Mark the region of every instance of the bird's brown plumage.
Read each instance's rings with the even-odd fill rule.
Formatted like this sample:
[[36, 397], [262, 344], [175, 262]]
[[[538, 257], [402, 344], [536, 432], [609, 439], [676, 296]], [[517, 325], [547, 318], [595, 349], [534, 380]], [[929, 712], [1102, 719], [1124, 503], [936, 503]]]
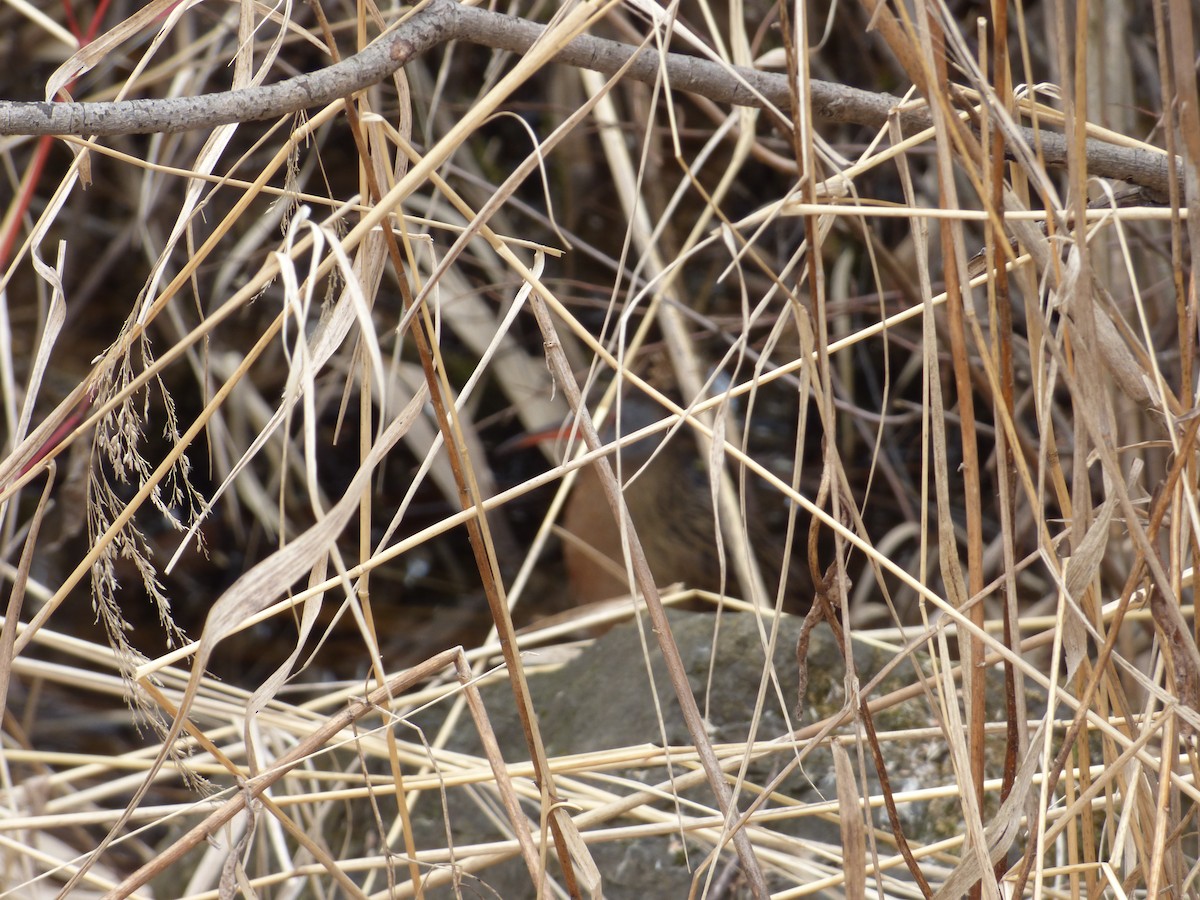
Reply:
[[[685, 429], [671, 434], [665, 441], [659, 434], [622, 449], [620, 473], [626, 482], [623, 495], [656, 583], [660, 586], [680, 582], [691, 588], [740, 594], [730, 554], [726, 554], [725, 578], [723, 585], [709, 473], [700, 458], [693, 435]], [[564, 512], [564, 556], [571, 597], [577, 603], [590, 603], [629, 594], [620, 533], [593, 466], [581, 472]], [[783, 564], [783, 540], [769, 531], [758, 513], [759, 501], [752, 480], [748, 480], [747, 515], [750, 543], [770, 588], [775, 584]], [[805, 567], [799, 564], [799, 554], [793, 553], [787, 564], [789, 608], [797, 611], [812, 600]], [[656, 416], [626, 401], [622, 431], [629, 433], [653, 421]]]

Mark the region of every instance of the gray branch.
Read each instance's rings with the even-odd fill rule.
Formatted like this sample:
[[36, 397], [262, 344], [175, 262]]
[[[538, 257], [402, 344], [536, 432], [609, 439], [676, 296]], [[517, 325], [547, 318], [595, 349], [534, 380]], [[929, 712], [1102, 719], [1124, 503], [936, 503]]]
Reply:
[[[461, 40], [495, 49], [521, 53], [528, 51], [545, 27], [523, 19], [458, 4], [455, 0], [431, 0], [426, 8], [358, 54], [323, 69], [270, 85], [183, 98], [61, 103], [0, 101], [0, 135], [110, 135], [173, 132], [268, 119], [327, 104], [380, 82], [414, 58], [449, 40]], [[731, 67], [676, 53], [666, 55], [665, 71], [673, 89], [702, 95], [714, 101], [739, 106], [791, 109], [791, 94], [786, 76], [740, 67]], [[896, 97], [822, 81], [811, 81], [809, 97], [816, 120], [881, 128], [901, 101]], [[653, 84], [660, 74], [660, 53], [590, 36], [579, 36], [554, 58], [556, 62], [612, 75], [637, 54], [625, 77]], [[1090, 174], [1129, 182], [1166, 196], [1170, 175], [1164, 155], [1089, 139], [1087, 153]], [[1067, 163], [1067, 141], [1062, 135], [1039, 130], [1036, 137], [1047, 165], [1061, 167]], [[903, 114], [900, 121], [909, 130], [929, 126], [929, 115], [919, 110]], [[1020, 129], [1031, 146], [1036, 141], [1032, 129]]]

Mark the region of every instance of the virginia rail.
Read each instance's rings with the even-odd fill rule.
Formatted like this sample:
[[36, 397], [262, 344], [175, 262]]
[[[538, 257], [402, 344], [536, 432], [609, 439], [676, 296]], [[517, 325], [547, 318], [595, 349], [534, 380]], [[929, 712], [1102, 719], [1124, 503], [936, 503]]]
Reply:
[[[656, 583], [660, 586], [680, 582], [690, 588], [739, 594], [731, 554], [726, 553], [726, 577], [722, 586], [717, 541], [721, 538], [714, 518], [712, 491], [708, 471], [699, 456], [695, 439], [685, 427], [669, 434], [662, 432], [620, 449], [620, 469], [613, 455], [613, 468], [625, 482], [624, 498]], [[589, 603], [629, 594], [620, 533], [593, 466], [581, 470], [564, 513], [564, 556], [570, 592], [575, 603]], [[761, 516], [759, 499], [751, 494], [746, 502], [751, 544], [770, 592], [775, 588], [783, 564], [783, 539], [770, 533]], [[626, 399], [622, 406], [622, 434], [629, 434], [662, 418], [667, 413], [639, 399]], [[794, 612], [811, 602], [811, 593], [805, 595], [809, 579], [796, 551], [788, 562], [788, 608]], [[614, 440], [613, 427], [602, 429], [602, 440]], [[747, 490], [753, 490], [752, 479], [747, 479]]]

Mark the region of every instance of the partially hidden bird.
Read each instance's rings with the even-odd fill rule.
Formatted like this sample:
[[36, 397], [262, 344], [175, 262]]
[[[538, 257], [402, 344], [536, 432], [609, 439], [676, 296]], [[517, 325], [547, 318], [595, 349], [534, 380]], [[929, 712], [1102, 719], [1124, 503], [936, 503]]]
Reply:
[[[714, 511], [712, 480], [689, 428], [654, 434], [616, 450], [609, 460], [624, 482], [622, 494], [657, 587], [681, 582], [686, 587], [741, 596], [731, 554], [726, 552], [723, 573], [718, 543], [723, 539]], [[594, 465], [582, 469], [565, 507], [563, 522], [563, 552], [569, 590], [574, 603], [591, 603], [631, 594], [620, 531]], [[761, 511], [764, 499], [749, 477], [745, 501], [747, 534], [772, 599], [781, 574], [785, 575], [785, 609], [802, 612], [811, 602], [811, 583], [798, 548], [785, 555], [785, 539], [771, 529]], [[668, 415], [662, 408], [640, 397], [627, 397], [620, 405], [620, 428], [604, 427], [600, 438], [610, 443], [618, 432], [627, 436]], [[805, 529], [796, 531], [802, 543]]]

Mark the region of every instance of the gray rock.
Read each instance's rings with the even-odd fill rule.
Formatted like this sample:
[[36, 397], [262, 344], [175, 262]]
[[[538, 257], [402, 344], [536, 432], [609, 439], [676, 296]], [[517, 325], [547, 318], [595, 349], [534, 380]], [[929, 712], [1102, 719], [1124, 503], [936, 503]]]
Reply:
[[[551, 757], [652, 743], [678, 746], [691, 744], [654, 638], [645, 624], [651, 662], [649, 669], [637, 625], [631, 622], [614, 629], [557, 670], [531, 676], [529, 682], [544, 744]], [[766, 656], [755, 618], [747, 614], [714, 615], [672, 611], [669, 621], [695, 696], [707, 719], [713, 744], [744, 742], [748, 739]], [[755, 738], [767, 740], [787, 735], [787, 717], [796, 729], [838, 711], [843, 705], [844, 663], [827, 627], [815, 630], [808, 650], [809, 678], [803, 721], [793, 719], [797, 688], [796, 644], [802, 620], [783, 617], [771, 663], [784, 699], [769, 685]], [[687, 897], [693, 876], [688, 867], [701, 862], [709, 848], [689, 845], [687, 857], [678, 834], [668, 836], [590, 844], [608, 898]], [[904, 745], [903, 758], [887, 761], [894, 790], [943, 783], [953, 779], [941, 741], [919, 746]], [[829, 749], [815, 749], [779, 788], [782, 794], [806, 804], [836, 797]], [[505, 759], [511, 763], [528, 756], [507, 683], [486, 687], [483, 698]], [[518, 858], [468, 878], [462, 887], [465, 896], [497, 896], [510, 900], [535, 896], [526, 869]], [[449, 792], [448, 816], [456, 845], [499, 840], [503, 837], [458, 790]], [[835, 817], [797, 816], [769, 824], [779, 834], [840, 846], [840, 831]], [[877, 717], [878, 731], [934, 724], [928, 709], [923, 701], [906, 704]], [[432, 804], [418, 808], [418, 846], [445, 846], [443, 811]], [[747, 773], [750, 784], [764, 785], [794, 758], [788, 749], [755, 762]], [[856, 643], [855, 666], [863, 682], [890, 660], [890, 655]], [[923, 805], [906, 804], [906, 825], [927, 830], [940, 818]], [[665, 767], [612, 773], [648, 785], [661, 784], [669, 777]], [[478, 754], [480, 746], [475, 730], [463, 727], [450, 749]], [[722, 856], [729, 889], [723, 896], [741, 896], [732, 848]], [[711, 789], [703, 785], [682, 794], [712, 807]], [[882, 693], [912, 678], [911, 667], [900, 666]], [[868, 754], [869, 792], [877, 791], [878, 783]], [[651, 682], [660, 697], [662, 725], [652, 699]], [[792, 887], [795, 879], [777, 881], [772, 888]], [[875, 824], [886, 828], [886, 818], [880, 811]], [[739, 803], [743, 809], [753, 795], [745, 794]], [[448, 889], [429, 896], [450, 896]]]

